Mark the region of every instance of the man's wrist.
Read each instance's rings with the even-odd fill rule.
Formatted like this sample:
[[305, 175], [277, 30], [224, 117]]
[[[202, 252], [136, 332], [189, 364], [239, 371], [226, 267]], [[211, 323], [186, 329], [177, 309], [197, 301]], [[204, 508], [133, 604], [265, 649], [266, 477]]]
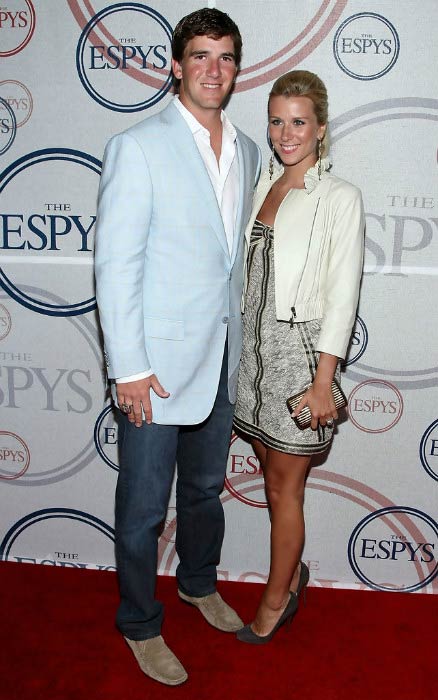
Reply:
[[152, 369], [150, 369], [142, 372], [127, 376], [118, 378], [115, 380], [117, 384], [122, 384], [143, 379], [150, 377], [154, 373]]

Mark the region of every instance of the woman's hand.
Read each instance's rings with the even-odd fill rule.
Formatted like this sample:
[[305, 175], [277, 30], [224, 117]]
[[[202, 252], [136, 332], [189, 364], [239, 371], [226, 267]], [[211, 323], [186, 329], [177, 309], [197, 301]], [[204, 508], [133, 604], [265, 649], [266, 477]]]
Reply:
[[295, 410], [293, 415], [298, 415], [305, 406], [309, 407], [312, 416], [311, 425], [312, 430], [316, 430], [318, 426], [324, 427], [327, 425], [332, 425], [334, 420], [338, 418], [338, 414], [335, 405], [331, 388], [331, 382], [329, 385], [318, 383], [316, 377], [314, 382], [305, 394]]
[[319, 359], [318, 366], [313, 383], [305, 394], [295, 410], [293, 415], [298, 415], [305, 406], [309, 407], [312, 416], [311, 427], [315, 431], [319, 425], [323, 427], [332, 425], [334, 420], [338, 419], [338, 414], [335, 405], [331, 388], [332, 383], [339, 359], [338, 357], [330, 354], [321, 352]]

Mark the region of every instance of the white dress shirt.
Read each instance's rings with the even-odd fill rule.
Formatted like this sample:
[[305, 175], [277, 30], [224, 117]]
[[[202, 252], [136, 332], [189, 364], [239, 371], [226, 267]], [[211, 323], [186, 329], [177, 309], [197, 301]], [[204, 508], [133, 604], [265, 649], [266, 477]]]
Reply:
[[[223, 110], [221, 113], [222, 131], [222, 142], [219, 163], [211, 146], [209, 131], [199, 123], [192, 113], [181, 103], [178, 96], [174, 96], [174, 104], [186, 122], [190, 129], [207, 171], [220, 209], [230, 255], [233, 247], [235, 224], [239, 199], [239, 181], [238, 162], [236, 146], [236, 131]], [[117, 383], [125, 383], [142, 379], [150, 376], [155, 373], [152, 368], [150, 370], [125, 377], [117, 378]]]

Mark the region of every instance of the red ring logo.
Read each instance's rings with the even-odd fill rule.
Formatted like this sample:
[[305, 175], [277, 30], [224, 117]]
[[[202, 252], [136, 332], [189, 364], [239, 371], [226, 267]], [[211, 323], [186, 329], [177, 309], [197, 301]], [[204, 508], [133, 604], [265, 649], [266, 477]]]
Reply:
[[[13, 432], [5, 431], [0, 430], [0, 479], [7, 480], [15, 480], [23, 476], [28, 469], [30, 464], [30, 451], [23, 439]], [[10, 469], [11, 465], [13, 470], [15, 468], [19, 468], [19, 471], [15, 473]]]
[[6, 307], [2, 304], [0, 304], [0, 341], [4, 339], [8, 335], [10, 331], [12, 326], [12, 322], [10, 314]]
[[350, 394], [348, 401], [348, 413], [353, 424], [362, 431], [370, 433], [380, 433], [388, 431], [398, 423], [403, 413], [403, 398], [397, 387], [386, 380], [370, 379], [357, 385]]
[[[6, 31], [10, 32], [18, 30], [21, 41], [18, 45], [3, 51], [0, 50], [0, 57], [6, 57], [11, 56], [16, 54], [23, 50], [30, 40], [34, 32], [36, 20], [35, 10], [31, 0], [25, 0], [28, 10], [23, 9], [23, 2], [17, 2], [17, 0], [9, 0], [9, 6], [0, 8], [0, 30], [2, 37], [2, 45], [5, 45], [4, 34]], [[21, 38], [23, 34], [22, 29], [28, 27], [28, 30], [23, 39]]]
[[175, 545], [176, 525], [176, 507], [172, 506], [169, 506], [161, 536], [165, 542]]
[[266, 499], [258, 500], [251, 498], [247, 494], [261, 491], [264, 495], [264, 484], [263, 475], [257, 459], [252, 453], [248, 456], [244, 454], [237, 454], [233, 449], [233, 445], [240, 439], [238, 435], [233, 432], [230, 443], [230, 449], [228, 459], [227, 475], [225, 478], [225, 486], [231, 495], [241, 502], [251, 506], [259, 508], [267, 508], [268, 506]]
[[[28, 88], [22, 83], [16, 80], [0, 80], [0, 94], [13, 110], [17, 120], [17, 128], [23, 126], [29, 119], [33, 110], [33, 98]], [[9, 90], [11, 94], [6, 94], [6, 89], [7, 85]], [[24, 111], [24, 116], [20, 119], [21, 115], [18, 113]]]

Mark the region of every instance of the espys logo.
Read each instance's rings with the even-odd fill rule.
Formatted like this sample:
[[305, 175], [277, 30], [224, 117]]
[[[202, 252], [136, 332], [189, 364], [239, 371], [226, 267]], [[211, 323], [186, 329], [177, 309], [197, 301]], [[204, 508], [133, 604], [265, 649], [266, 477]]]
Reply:
[[403, 399], [396, 386], [386, 381], [370, 379], [363, 382], [355, 387], [350, 394], [348, 401], [348, 409], [350, 418], [353, 424], [362, 431], [370, 433], [380, 433], [389, 430], [397, 424], [403, 412]]
[[437, 556], [438, 552], [438, 525], [431, 517], [423, 512], [411, 507], [391, 506], [379, 510], [366, 516], [354, 529], [349, 540], [348, 555], [351, 567], [360, 580], [372, 588], [379, 590], [415, 591], [428, 585], [434, 579], [438, 572]]
[[0, 303], [0, 341], [7, 337], [10, 331], [12, 326], [12, 322], [10, 314], [8, 310], [4, 305]]
[[16, 120], [16, 127], [18, 128], [24, 125], [29, 119], [33, 110], [33, 100], [32, 95], [27, 87], [22, 83], [16, 80], [4, 80], [0, 82], [0, 95], [2, 102], [0, 102], [0, 132], [3, 118], [8, 118], [8, 112], [4, 105], [3, 100], [11, 108], [14, 113]]
[[[76, 55], [76, 62], [78, 74], [84, 88], [94, 100], [104, 107], [121, 112], [134, 112], [148, 108], [162, 99], [171, 87], [171, 44], [172, 28], [164, 17], [154, 9], [140, 3], [126, 2], [104, 8], [90, 19], [83, 30], [78, 43]], [[126, 76], [137, 79], [127, 81]]]
[[94, 440], [97, 452], [103, 461], [111, 468], [116, 471], [119, 471], [118, 456], [118, 426], [114, 414], [113, 406], [111, 405], [104, 408], [100, 414], [95, 424], [94, 433]]
[[365, 351], [368, 343], [368, 330], [363, 320], [358, 315], [353, 329], [349, 346], [345, 361], [341, 364], [345, 366], [351, 365], [361, 358]]
[[398, 35], [393, 25], [384, 17], [372, 12], [365, 12], [356, 14], [346, 19], [339, 27], [334, 37], [333, 48], [335, 58], [340, 68], [348, 75], [353, 78], [363, 80], [373, 80], [381, 77], [391, 70], [398, 59], [400, 48], [400, 43]]
[[[72, 316], [84, 314], [96, 308], [92, 267], [96, 196], [101, 168], [101, 162], [86, 153], [69, 149], [44, 149], [24, 156], [11, 164], [0, 175], [0, 193], [2, 201], [2, 212], [0, 216], [0, 285], [19, 304], [38, 313], [53, 316]], [[47, 283], [51, 286], [50, 291], [63, 298], [68, 298], [69, 302], [59, 304], [47, 303], [46, 299], [28, 295], [21, 287], [32, 283], [39, 288], [47, 289]], [[52, 274], [55, 264], [62, 274]], [[22, 210], [18, 209], [17, 202], [22, 202]], [[26, 199], [21, 195], [26, 191]]]
[[9, 480], [14, 480], [20, 478], [28, 470], [30, 463], [30, 452], [28, 447], [22, 438], [14, 433], [7, 431], [0, 430], [0, 479]]
[[225, 485], [230, 494], [241, 502], [254, 507], [263, 508], [268, 508], [265, 495], [263, 475], [260, 465], [254, 454], [247, 454], [248, 446], [233, 432], [230, 443], [230, 448], [227, 466], [227, 472], [225, 480]]
[[33, 34], [35, 27], [35, 11], [31, 0], [7, 0], [7, 4], [3, 2], [0, 8], [0, 57], [6, 57], [11, 56], [21, 51], [29, 42]]
[[15, 139], [17, 128], [17, 123], [15, 113], [8, 103], [0, 96], [0, 156], [4, 154], [11, 146]]
[[[57, 566], [71, 566], [81, 568], [105, 569], [114, 568], [114, 529], [95, 516], [85, 512], [68, 508], [47, 508], [28, 514], [12, 525], [0, 544], [0, 561], [22, 561]], [[43, 558], [30, 558], [27, 553], [39, 550], [43, 551]], [[94, 565], [88, 563], [103, 560], [109, 563]]]
[[428, 474], [438, 482], [438, 420], [435, 420], [427, 429], [423, 435], [420, 444], [420, 457], [422, 465]]

